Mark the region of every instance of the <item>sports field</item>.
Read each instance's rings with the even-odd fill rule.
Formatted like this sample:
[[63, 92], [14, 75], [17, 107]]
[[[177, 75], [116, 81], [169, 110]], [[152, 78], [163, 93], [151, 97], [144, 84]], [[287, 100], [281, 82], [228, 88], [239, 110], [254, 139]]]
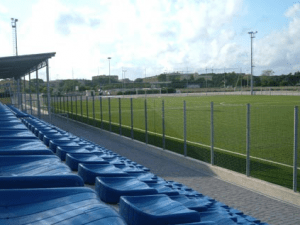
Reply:
[[[183, 154], [184, 122], [183, 102], [186, 101], [186, 126], [188, 146], [187, 150], [189, 156], [205, 161], [210, 162], [211, 128], [211, 102], [214, 103], [213, 115], [214, 119], [214, 145], [216, 153], [215, 158], [215, 163], [220, 166], [244, 173], [245, 169], [246, 139], [246, 104], [250, 103], [250, 144], [251, 166], [251, 175], [276, 183], [284, 182], [283, 186], [290, 186], [292, 181], [273, 181], [273, 177], [269, 179], [262, 178], [265, 169], [280, 176], [276, 179], [282, 180], [282, 176], [290, 176], [286, 174], [279, 174], [283, 171], [288, 174], [292, 173], [293, 157], [294, 123], [294, 106], [299, 105], [300, 101], [299, 96], [227, 96], [178, 97], [147, 97], [147, 124], [149, 139], [149, 143], [162, 147], [162, 99], [164, 101], [166, 148]], [[119, 132], [119, 104], [121, 103], [121, 122], [123, 135], [130, 136], [131, 117], [130, 98], [122, 98], [120, 103], [118, 98], [102, 98], [102, 120], [104, 124], [104, 128], [108, 129], [109, 113], [109, 100], [112, 126], [114, 132]], [[133, 106], [133, 124], [136, 138], [145, 142], [145, 98], [135, 98], [132, 100]], [[77, 104], [74, 98], [71, 105], [70, 97], [67, 104], [65, 97], [65, 103], [57, 102], [57, 106], [62, 112], [65, 104], [65, 110], [76, 114], [76, 103], [77, 105], [77, 115], [84, 121], [88, 114], [89, 119], [93, 118], [93, 101], [82, 101], [82, 118], [81, 114], [81, 101], [77, 99]], [[100, 100], [96, 99], [94, 103], [94, 111], [96, 120], [101, 121], [101, 113]]]

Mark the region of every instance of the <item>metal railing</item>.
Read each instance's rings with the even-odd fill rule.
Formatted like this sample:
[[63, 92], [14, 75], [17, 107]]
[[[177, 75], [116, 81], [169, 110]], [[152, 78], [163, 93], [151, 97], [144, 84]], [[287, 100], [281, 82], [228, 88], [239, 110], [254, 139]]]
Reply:
[[51, 100], [51, 106], [54, 113], [116, 133], [153, 145], [176, 152], [185, 156], [190, 157], [218, 166], [223, 167], [253, 177], [277, 184], [299, 191], [299, 183], [298, 147], [297, 143], [299, 134], [298, 129], [298, 106], [267, 106], [252, 104], [231, 104], [208, 102], [199, 104], [195, 99], [173, 98], [115, 98], [95, 96], [82, 98], [82, 96], [64, 97], [54, 96]]

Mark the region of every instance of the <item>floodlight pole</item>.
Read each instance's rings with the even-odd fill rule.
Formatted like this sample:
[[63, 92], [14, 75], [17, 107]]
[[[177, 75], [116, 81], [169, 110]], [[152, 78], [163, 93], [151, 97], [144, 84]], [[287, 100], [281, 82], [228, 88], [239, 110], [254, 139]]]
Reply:
[[15, 28], [15, 36], [16, 50], [16, 56], [18, 56], [17, 41], [17, 23], [15, 23], [19, 21], [17, 20], [19, 19], [11, 18], [12, 26], [12, 28]]
[[109, 65], [109, 85], [111, 83], [110, 80], [110, 61], [111, 57], [108, 57]]
[[252, 39], [255, 38], [255, 33], [256, 35], [257, 31], [255, 32], [252, 31], [247, 33], [250, 34], [251, 42], [251, 95], [253, 95], [253, 61], [252, 57], [253, 59], [252, 54], [253, 56], [252, 49]]

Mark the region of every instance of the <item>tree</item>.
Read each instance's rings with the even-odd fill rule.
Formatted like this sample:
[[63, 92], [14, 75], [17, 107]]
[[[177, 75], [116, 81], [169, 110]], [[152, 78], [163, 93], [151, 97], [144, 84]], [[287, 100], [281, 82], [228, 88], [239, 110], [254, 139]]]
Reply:
[[136, 83], [142, 83], [143, 81], [143, 79], [142, 78], [138, 78], [133, 81]]
[[261, 77], [262, 76], [270, 76], [274, 75], [274, 71], [272, 70], [266, 70], [262, 71]]
[[160, 74], [158, 77], [158, 81], [160, 82], [164, 82], [167, 81], [167, 75], [165, 74]]

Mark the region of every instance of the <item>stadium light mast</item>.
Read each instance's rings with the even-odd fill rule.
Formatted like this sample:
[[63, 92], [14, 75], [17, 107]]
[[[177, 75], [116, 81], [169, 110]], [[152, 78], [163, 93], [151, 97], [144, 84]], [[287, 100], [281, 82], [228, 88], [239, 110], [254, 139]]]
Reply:
[[253, 59], [252, 54], [253, 56], [252, 51], [252, 39], [255, 38], [255, 34], [259, 32], [255, 31], [257, 32], [255, 32], [252, 31], [247, 33], [250, 34], [251, 42], [251, 95], [253, 95], [253, 69], [254, 65], [253, 67], [253, 62], [252, 57]]
[[14, 36], [13, 39], [13, 44], [15, 44], [15, 52], [14, 52], [16, 56], [18, 56], [17, 41], [17, 25], [18, 19], [12, 18], [11, 19], [11, 23], [13, 31]]
[[108, 59], [109, 63], [109, 85], [111, 83], [110, 80], [110, 61], [111, 57], [106, 58]]

